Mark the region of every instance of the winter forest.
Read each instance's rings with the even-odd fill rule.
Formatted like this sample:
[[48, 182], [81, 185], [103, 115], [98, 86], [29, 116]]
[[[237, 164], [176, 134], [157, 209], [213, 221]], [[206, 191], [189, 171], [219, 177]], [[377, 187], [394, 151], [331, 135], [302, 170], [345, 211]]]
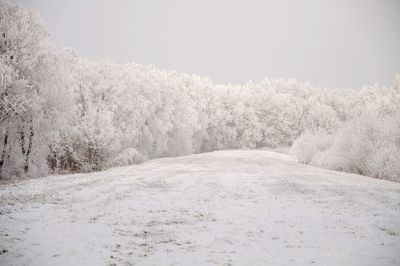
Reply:
[[243, 85], [230, 85], [214, 84], [210, 79], [133, 63], [127, 64], [118, 64], [107, 61], [92, 61], [83, 57], [75, 49], [58, 47], [53, 44], [39, 15], [16, 4], [0, 0], [0, 179], [38, 177], [56, 174], [82, 173], [98, 171], [113, 167], [140, 163], [153, 158], [172, 157], [225, 149], [283, 149], [295, 155], [299, 162], [333, 170], [359, 174], [394, 181], [400, 181], [400, 74], [394, 77], [392, 86], [384, 87], [369, 85], [356, 89], [336, 89], [320, 88], [292, 79], [287, 80], [266, 78], [261, 82], [249, 82]]

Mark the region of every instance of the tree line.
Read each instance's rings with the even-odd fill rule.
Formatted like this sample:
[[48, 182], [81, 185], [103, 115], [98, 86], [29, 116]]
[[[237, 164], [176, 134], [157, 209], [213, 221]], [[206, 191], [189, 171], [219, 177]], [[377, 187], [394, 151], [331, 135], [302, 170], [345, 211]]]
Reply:
[[138, 163], [153, 158], [184, 155], [221, 149], [290, 147], [300, 161], [324, 167], [394, 180], [400, 180], [400, 76], [391, 87], [368, 86], [358, 89], [322, 89], [291, 79], [266, 79], [260, 82], [241, 85], [215, 85], [208, 78], [158, 69], [154, 67], [135, 64], [117, 64], [107, 61], [92, 61], [82, 57], [74, 50], [55, 46], [51, 41], [39, 15], [7, 1], [0, 0], [0, 72], [1, 76], [0, 101], [0, 178], [33, 177], [57, 174], [97, 171], [110, 167]]

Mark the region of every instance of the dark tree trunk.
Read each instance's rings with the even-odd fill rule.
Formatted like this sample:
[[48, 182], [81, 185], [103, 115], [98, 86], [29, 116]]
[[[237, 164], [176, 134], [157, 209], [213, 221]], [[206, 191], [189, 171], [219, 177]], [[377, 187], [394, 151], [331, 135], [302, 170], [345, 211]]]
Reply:
[[28, 146], [26, 149], [26, 142], [24, 128], [23, 124], [22, 127], [20, 131], [20, 141], [21, 149], [24, 159], [24, 170], [25, 174], [27, 174], [29, 169], [29, 158], [32, 150], [34, 133], [32, 117], [30, 118], [28, 142]]
[[24, 126], [22, 125], [20, 132], [20, 140], [21, 150], [24, 157], [26, 153], [25, 146], [25, 139]]
[[0, 179], [2, 179], [3, 178], [2, 173], [4, 163], [6, 155], [6, 151], [8, 142], [8, 133], [6, 133], [3, 141], [3, 149], [0, 159]]
[[34, 133], [32, 117], [30, 120], [30, 126], [29, 130], [30, 130], [29, 134], [28, 143], [28, 147], [26, 151], [25, 160], [24, 168], [25, 174], [27, 174], [29, 169], [29, 161], [30, 155], [32, 151], [33, 141]]

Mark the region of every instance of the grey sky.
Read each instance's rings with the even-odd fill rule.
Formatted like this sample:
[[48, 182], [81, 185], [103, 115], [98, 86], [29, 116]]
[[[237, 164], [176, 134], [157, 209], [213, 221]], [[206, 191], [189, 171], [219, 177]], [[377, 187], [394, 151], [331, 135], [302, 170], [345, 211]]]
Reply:
[[216, 83], [243, 83], [249, 80], [258, 81], [266, 77], [295, 78], [302, 81], [310, 81], [314, 86], [331, 87], [356, 87], [366, 84], [390, 85], [395, 72], [400, 72], [400, 0], [297, 0], [289, 1], [245, 0], [241, 1], [229, 0], [144, 0], [140, 1], [118, 0], [70, 0], [66, 1], [48, 0], [18, 0], [25, 7], [38, 9], [46, 23], [53, 40], [59, 45], [75, 47], [84, 56], [95, 59], [110, 59], [116, 62], [135, 62], [145, 64], [152, 64], [160, 68], [208, 76]]

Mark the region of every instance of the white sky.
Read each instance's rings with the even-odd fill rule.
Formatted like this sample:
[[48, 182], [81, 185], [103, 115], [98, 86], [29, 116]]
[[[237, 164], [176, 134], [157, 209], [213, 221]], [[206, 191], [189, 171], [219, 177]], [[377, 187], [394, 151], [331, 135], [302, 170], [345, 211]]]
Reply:
[[282, 0], [278, 1], [256, 0], [194, 0], [71, 0], [66, 1], [48, 0], [18, 0], [23, 6], [39, 10], [53, 39], [59, 45], [73, 47], [80, 51], [81, 55], [94, 59], [110, 59], [116, 62], [135, 62], [145, 64], [152, 64], [160, 68], [208, 76], [216, 83], [244, 83], [249, 80], [258, 81], [265, 77], [276, 78], [295, 78], [302, 81], [310, 81], [314, 86], [331, 87], [356, 87], [366, 84], [390, 85], [395, 72], [400, 72], [400, 0]]

